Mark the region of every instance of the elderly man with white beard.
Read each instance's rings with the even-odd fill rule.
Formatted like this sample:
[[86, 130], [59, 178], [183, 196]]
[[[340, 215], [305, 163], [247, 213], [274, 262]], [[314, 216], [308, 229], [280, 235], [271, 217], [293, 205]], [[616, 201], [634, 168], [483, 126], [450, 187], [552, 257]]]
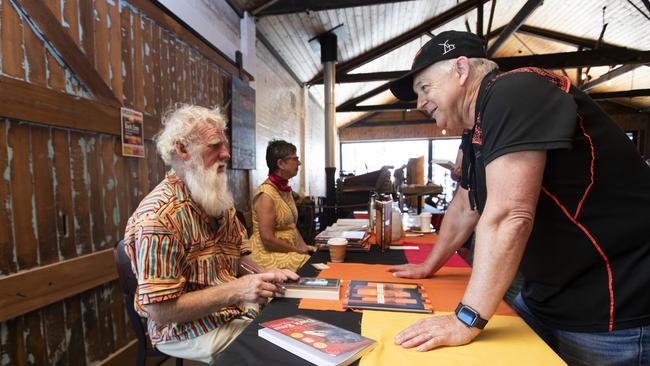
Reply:
[[[262, 269], [246, 256], [251, 253], [245, 230], [236, 218], [232, 195], [228, 189], [226, 170], [230, 155], [225, 134], [226, 120], [220, 111], [197, 106], [184, 105], [167, 114], [162, 121], [162, 129], [156, 138], [158, 151], [165, 163], [172, 168], [161, 183], [145, 197], [128, 221], [125, 234], [125, 246], [138, 282], [134, 303], [141, 316], [147, 318], [149, 334], [153, 345], [163, 352], [172, 356], [210, 363], [250, 322], [258, 313], [258, 304], [266, 303], [275, 292], [282, 292], [282, 281], [299, 279], [296, 274], [288, 270]], [[242, 265], [259, 273], [245, 275], [239, 270]]]

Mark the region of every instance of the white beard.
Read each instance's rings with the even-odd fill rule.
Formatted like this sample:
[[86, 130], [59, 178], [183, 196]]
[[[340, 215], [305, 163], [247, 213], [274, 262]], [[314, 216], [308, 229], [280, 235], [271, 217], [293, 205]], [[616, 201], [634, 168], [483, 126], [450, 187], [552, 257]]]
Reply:
[[217, 170], [217, 163], [209, 169], [205, 169], [199, 159], [193, 159], [190, 163], [190, 168], [186, 170], [184, 179], [192, 198], [209, 216], [218, 217], [230, 208], [234, 206], [234, 201], [231, 193], [228, 188], [227, 176], [226, 172], [220, 173]]

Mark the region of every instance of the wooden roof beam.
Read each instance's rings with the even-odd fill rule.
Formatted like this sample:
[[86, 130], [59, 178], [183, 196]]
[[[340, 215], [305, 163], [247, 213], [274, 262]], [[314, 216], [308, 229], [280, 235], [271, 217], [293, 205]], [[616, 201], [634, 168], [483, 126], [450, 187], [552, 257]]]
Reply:
[[502, 70], [510, 70], [521, 67], [531, 66], [550, 69], [568, 68], [575, 67], [588, 67], [603, 66], [623, 64], [643, 64], [650, 63], [650, 51], [642, 51], [627, 49], [600, 49], [577, 52], [571, 52], [525, 56], [498, 58], [494, 59]]
[[[593, 49], [596, 45], [598, 41], [593, 39], [584, 38], [571, 35], [541, 28], [526, 25], [522, 25], [517, 32], [527, 34], [547, 39], [553, 41], [560, 42], [571, 45], [584, 48]], [[607, 48], [624, 49], [624, 47], [619, 47], [601, 41], [599, 48]]]
[[[361, 66], [394, 50], [424, 34], [429, 31], [445, 24], [474, 9], [477, 3], [475, 0], [468, 0], [459, 4], [417, 27], [410, 30], [356, 57], [345, 62], [340, 63], [337, 67], [337, 73], [344, 73]], [[306, 83], [312, 85], [322, 83], [323, 77], [322, 71]], [[477, 0], [484, 3], [488, 0]]]
[[371, 105], [359, 106], [355, 105], [343, 107], [338, 107], [336, 112], [363, 112], [386, 111], [404, 110], [411, 109], [417, 109], [416, 103], [408, 102], [398, 102], [391, 104], [375, 105]]
[[[399, 110], [416, 109], [416, 103], [412, 102], [400, 102], [402, 103], [397, 103], [381, 105], [355, 106], [348, 107], [341, 110], [337, 110], [337, 112], [359, 112], [382, 111], [390, 111]], [[650, 89], [634, 89], [634, 90], [610, 92], [594, 93], [589, 94], [590, 97], [595, 100], [601, 100], [623, 98], [646, 97], [650, 97]]]
[[641, 64], [626, 64], [628, 65], [623, 65], [611, 70], [608, 72], [602, 75], [598, 78], [590, 81], [590, 82], [584, 84], [582, 88], [584, 91], [588, 91], [596, 86], [615, 78], [633, 70], [641, 66]]
[[254, 9], [246, 9], [257, 17], [273, 15], [278, 15], [296, 13], [302, 13], [312, 11], [319, 11], [344, 8], [392, 3], [399, 2], [410, 1], [412, 0], [287, 0], [279, 1], [275, 0], [266, 3]]
[[525, 21], [532, 13], [535, 10], [542, 4], [543, 0], [528, 0], [506, 27], [499, 35], [497, 39], [487, 51], [488, 56], [491, 57], [522, 25]]
[[338, 107], [337, 108], [337, 112], [341, 112], [343, 110], [339, 110], [346, 108], [354, 106], [359, 103], [386, 90], [389, 90], [390, 82], [381, 85], [355, 98], [349, 100], [345, 102]]
[[[650, 51], [641, 51], [622, 48], [620, 49], [604, 49], [585, 51], [535, 55], [498, 58], [493, 59], [499, 66], [501, 70], [505, 71], [527, 66], [538, 67], [549, 69], [557, 69], [573, 67], [588, 67], [618, 65], [635, 65], [639, 66], [645, 64], [650, 63]], [[409, 71], [407, 70], [370, 73], [361, 73], [341, 75], [337, 75], [337, 83], [363, 82], [385, 80], [392, 80], [400, 77]]]
[[650, 97], [650, 89], [632, 89], [634, 90], [620, 91], [611, 92], [593, 93], [589, 94], [592, 99], [597, 100], [602, 100], [620, 98], [648, 97]]

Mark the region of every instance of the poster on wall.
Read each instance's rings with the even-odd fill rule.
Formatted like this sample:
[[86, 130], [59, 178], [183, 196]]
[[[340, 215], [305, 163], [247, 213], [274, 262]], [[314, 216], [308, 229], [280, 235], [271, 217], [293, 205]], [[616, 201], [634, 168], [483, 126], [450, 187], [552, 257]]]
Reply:
[[121, 125], [122, 147], [122, 155], [125, 156], [145, 158], [145, 155], [143, 124], [143, 113], [127, 108], [121, 107]]
[[256, 168], [255, 163], [256, 140], [255, 135], [255, 90], [249, 86], [237, 77], [232, 77], [232, 109], [231, 132], [231, 161], [233, 169], [244, 169], [248, 170]]

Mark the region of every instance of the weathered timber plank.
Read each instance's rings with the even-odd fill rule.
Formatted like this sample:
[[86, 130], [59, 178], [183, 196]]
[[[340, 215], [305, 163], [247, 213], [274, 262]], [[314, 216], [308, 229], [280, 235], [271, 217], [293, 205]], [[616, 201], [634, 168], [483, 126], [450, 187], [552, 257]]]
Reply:
[[31, 131], [32, 160], [33, 164], [35, 207], [38, 238], [38, 245], [40, 257], [40, 265], [50, 264], [59, 261], [59, 251], [57, 233], [56, 229], [57, 225], [53, 181], [53, 163], [52, 159], [55, 153], [51, 139], [50, 132], [50, 128], [32, 125]]
[[11, 178], [13, 207], [13, 214], [15, 247], [19, 270], [29, 269], [38, 265], [38, 247], [35, 229], [35, 222], [33, 202], [33, 179], [31, 170], [30, 137], [30, 130], [28, 124], [12, 123], [8, 135], [8, 145], [13, 151], [13, 157], [10, 163], [11, 171]]
[[73, 202], [73, 213], [74, 217], [73, 234], [75, 239], [76, 251], [77, 255], [89, 254], [92, 250], [92, 245], [89, 196], [89, 186], [87, 145], [88, 141], [87, 136], [77, 131], [70, 131], [70, 152], [72, 192]]
[[8, 132], [11, 125], [10, 121], [6, 119], [0, 120], [0, 171], [3, 175], [0, 179], [0, 227], [8, 229], [0, 230], [0, 274], [5, 275], [17, 271], [17, 262], [14, 250], [14, 241], [12, 228], [13, 222], [13, 218], [11, 192], [11, 172], [9, 168], [11, 162], [9, 158], [9, 150], [13, 155], [13, 150], [7, 149], [8, 145]]
[[59, 242], [60, 254], [63, 259], [71, 259], [77, 256], [74, 238], [74, 213], [72, 195], [70, 153], [70, 145], [69, 132], [61, 129], [53, 129], [52, 133], [53, 149], [55, 152], [54, 159], [55, 178], [57, 183], [55, 191], [55, 196], [57, 228], [57, 234]]
[[117, 278], [117, 274], [113, 260], [112, 249], [106, 249], [98, 252], [16, 273], [0, 278], [0, 321], [4, 321], [43, 307], [101, 285]]
[[21, 79], [25, 78], [23, 65], [24, 53], [22, 45], [23, 37], [23, 25], [16, 11], [10, 1], [2, 1], [2, 21], [1, 19], [2, 28], [1, 36], [2, 40], [2, 72], [13, 77]]

